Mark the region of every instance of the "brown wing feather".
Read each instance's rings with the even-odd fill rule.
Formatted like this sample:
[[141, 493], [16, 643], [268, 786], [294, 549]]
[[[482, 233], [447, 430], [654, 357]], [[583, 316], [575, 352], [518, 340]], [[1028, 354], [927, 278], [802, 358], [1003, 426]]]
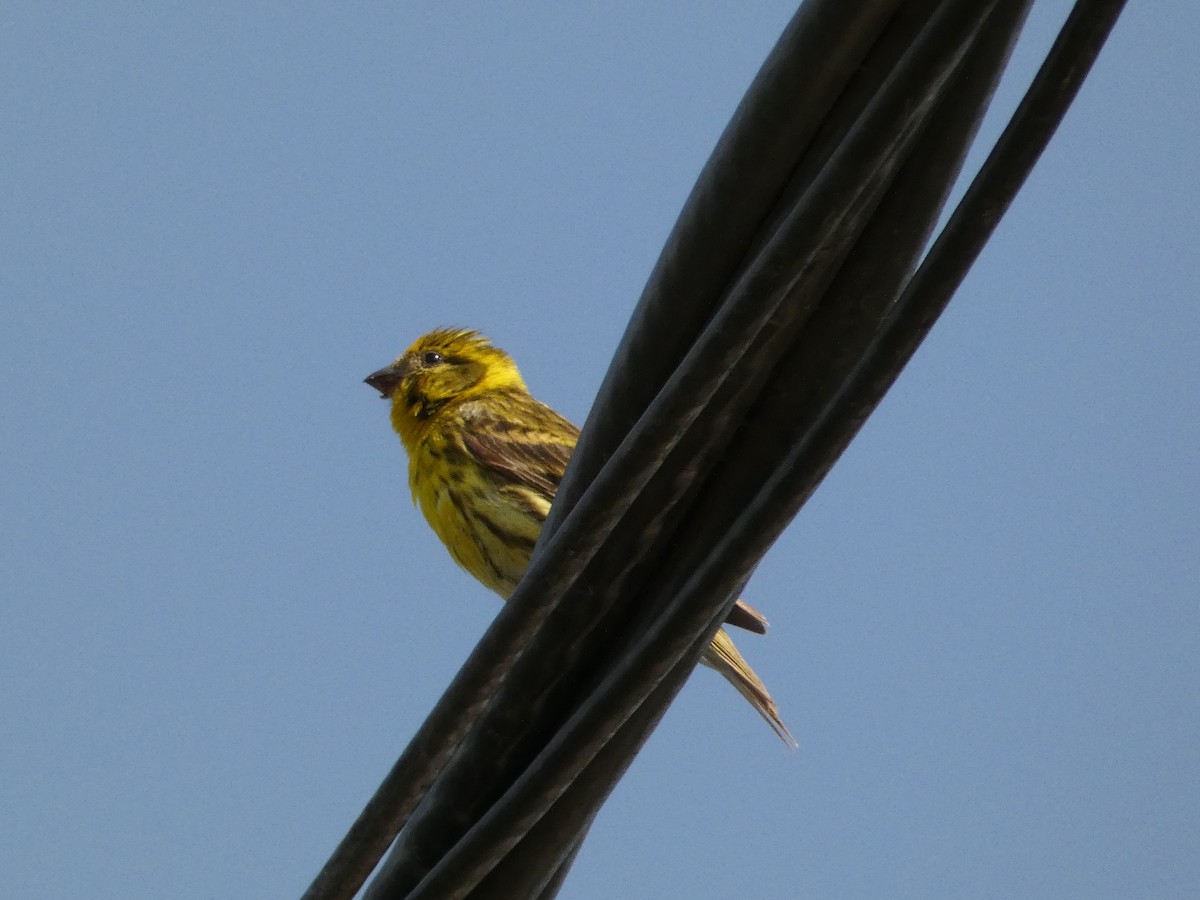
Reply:
[[506, 410], [506, 418], [500, 418], [475, 403], [463, 410], [465, 446], [479, 463], [511, 482], [533, 490], [549, 501], [553, 500], [575, 446], [579, 432], [576, 427], [549, 407], [526, 395], [514, 393], [497, 407]]
[[742, 628], [757, 634], [763, 635], [767, 633], [768, 623], [763, 615], [743, 600], [738, 599], [725, 620], [727, 624]]

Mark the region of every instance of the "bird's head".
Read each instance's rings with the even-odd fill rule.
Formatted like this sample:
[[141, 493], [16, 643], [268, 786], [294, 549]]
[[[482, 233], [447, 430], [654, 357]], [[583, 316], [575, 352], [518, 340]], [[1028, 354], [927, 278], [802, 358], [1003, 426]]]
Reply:
[[392, 401], [392, 422], [407, 447], [414, 442], [437, 413], [449, 405], [476, 397], [491, 390], [506, 388], [526, 389], [514, 362], [508, 354], [492, 345], [487, 338], [473, 330], [443, 328], [428, 333], [412, 344], [406, 352], [389, 365], [369, 375], [364, 381]]

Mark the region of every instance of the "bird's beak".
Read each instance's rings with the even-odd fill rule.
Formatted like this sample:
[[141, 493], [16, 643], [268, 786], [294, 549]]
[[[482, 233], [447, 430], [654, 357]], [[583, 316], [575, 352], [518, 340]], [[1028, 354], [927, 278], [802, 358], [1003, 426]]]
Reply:
[[396, 388], [405, 375], [405, 366], [403, 360], [399, 360], [373, 373], [365, 378], [364, 382], [378, 390], [382, 398], [387, 399], [391, 398]]

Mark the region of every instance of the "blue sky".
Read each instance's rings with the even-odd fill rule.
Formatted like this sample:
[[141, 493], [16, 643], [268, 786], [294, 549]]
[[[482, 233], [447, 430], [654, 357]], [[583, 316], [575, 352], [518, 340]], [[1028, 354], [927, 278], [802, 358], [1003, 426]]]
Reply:
[[[381, 402], [360, 380], [436, 324], [474, 325], [516, 356], [535, 394], [581, 422], [660, 247], [720, 131], [793, 9], [787, 2], [740, 4], [529, 4], [503, 9], [426, 4], [7, 4], [1, 32], [0, 315], [0, 565], [5, 585], [0, 646], [0, 877], [6, 897], [296, 897], [306, 886], [495, 613], [495, 599], [453, 565], [409, 502], [403, 458]], [[746, 594], [772, 621], [770, 636], [740, 640], [802, 745], [790, 754], [718, 675], [697, 673], [601, 814], [563, 894], [573, 898], [1186, 897], [1200, 880], [1200, 474], [1200, 215], [1200, 92], [1194, 67], [1200, 11], [1184, 1], [1130, 5], [1056, 138], [950, 308], [881, 407], [761, 566]], [[1069, 4], [1038, 3], [996, 109], [1008, 113]]]

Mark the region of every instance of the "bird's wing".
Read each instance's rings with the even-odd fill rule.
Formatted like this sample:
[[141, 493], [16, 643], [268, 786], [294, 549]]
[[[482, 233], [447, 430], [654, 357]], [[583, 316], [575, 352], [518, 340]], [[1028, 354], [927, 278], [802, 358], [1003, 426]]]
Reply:
[[727, 624], [739, 627], [760, 635], [766, 634], [768, 626], [766, 618], [758, 611], [743, 600], [738, 599], [725, 620]]
[[[462, 412], [464, 424], [463, 440], [466, 448], [482, 466], [493, 471], [505, 481], [534, 492], [548, 504], [552, 503], [579, 435], [579, 429], [551, 408], [524, 394], [513, 394], [502, 407], [509, 411], [502, 419], [487, 407], [471, 403]], [[726, 620], [729, 624], [761, 635], [767, 632], [767, 622], [764, 616], [740, 598], [731, 610]]]
[[512, 403], [506, 403], [504, 419], [481, 405], [473, 405], [463, 410], [464, 424], [463, 440], [466, 448], [482, 466], [493, 471], [506, 481], [533, 491], [548, 503], [552, 502], [578, 437], [578, 428], [547, 406], [529, 397], [513, 395]]

